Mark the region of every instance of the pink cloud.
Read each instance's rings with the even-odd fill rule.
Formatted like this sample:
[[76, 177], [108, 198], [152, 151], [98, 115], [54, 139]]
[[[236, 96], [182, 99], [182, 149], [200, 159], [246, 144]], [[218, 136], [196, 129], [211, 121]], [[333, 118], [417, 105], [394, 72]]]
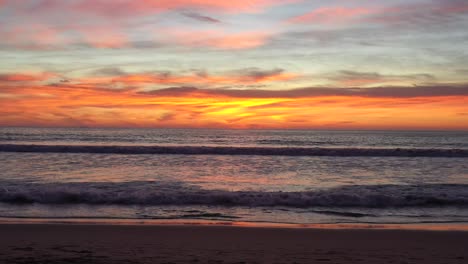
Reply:
[[106, 0], [83, 0], [72, 2], [49, 0], [45, 0], [41, 7], [42, 10], [49, 9], [64, 10], [81, 13], [93, 14], [98, 16], [111, 17], [134, 16], [157, 13], [177, 9], [181, 9], [194, 8], [212, 11], [216, 11], [232, 13], [249, 12], [256, 12], [264, 9], [270, 6], [289, 3], [296, 0], [240, 0], [232, 1], [210, 0], [121, 0], [110, 1]]
[[468, 13], [468, 2], [464, 0], [448, 0], [446, 1], [431, 1], [427, 3], [412, 3], [393, 6], [353, 7], [324, 7], [318, 8], [308, 13], [298, 16], [290, 18], [287, 22], [294, 23], [314, 23], [323, 24], [359, 22], [376, 23], [388, 25], [397, 24], [405, 24], [418, 25], [418, 24], [443, 22], [461, 15]]
[[267, 41], [270, 35], [262, 32], [245, 32], [243, 33], [230, 34], [221, 36], [214, 36], [208, 39], [205, 44], [209, 46], [218, 48], [223, 49], [244, 49], [253, 48], [264, 45]]
[[289, 19], [289, 22], [294, 23], [337, 23], [347, 21], [361, 16], [370, 14], [376, 11], [373, 9], [361, 7], [352, 8], [342, 7], [323, 7], [314, 10], [311, 12], [298, 16]]
[[84, 28], [80, 28], [79, 32], [85, 42], [92, 46], [96, 48], [120, 48], [124, 47], [128, 45], [128, 39], [126, 35], [118, 31], [112, 27], [95, 27], [93, 28], [89, 27]]
[[468, 13], [468, 2], [464, 1], [466, 2], [453, 3], [449, 3], [442, 7], [439, 11], [445, 14], [459, 14]]
[[218, 75], [200, 74], [181, 75], [169, 73], [151, 73], [129, 74], [120, 76], [100, 77], [91, 78], [80, 80], [79, 83], [84, 84], [91, 84], [96, 85], [114, 83], [119, 83], [129, 85], [154, 84], [177, 85], [190, 85], [213, 84], [219, 85], [222, 84], [249, 84], [273, 82], [279, 82], [292, 80], [300, 76], [297, 74], [285, 72], [281, 69], [266, 70], [252, 69], [249, 68], [232, 73]]
[[[65, 1], [58, 0], [26, 1], [17, 2], [12, 0], [3, 3], [13, 11], [7, 15], [15, 18], [11, 25], [0, 25], [0, 37], [4, 38], [3, 44], [12, 47], [22, 49], [31, 49], [64, 48], [68, 45], [85, 43], [97, 48], [118, 48], [131, 46], [132, 41], [128, 33], [131, 31], [133, 20], [167, 11], [176, 10], [196, 9], [217, 12], [234, 13], [257, 12], [274, 5], [285, 4], [300, 0], [244, 0], [230, 1], [208, 0], [117, 0], [113, 1], [103, 0], [87, 0]], [[210, 47], [220, 49], [246, 49], [261, 46], [268, 40], [270, 34], [262, 32], [244, 32], [228, 33], [220, 31], [196, 31], [172, 34], [165, 34], [161, 43], [178, 44], [193, 47]], [[174, 36], [178, 39], [166, 41], [167, 37]], [[42, 25], [35, 25], [36, 21], [41, 21]]]
[[10, 28], [4, 29], [2, 33], [0, 30], [0, 36], [2, 36], [2, 43], [8, 44], [23, 48], [38, 49], [46, 48], [53, 45], [62, 44], [66, 43], [66, 41], [60, 34], [60, 32], [53, 28], [43, 24], [30, 24], [28, 25], [17, 25]]
[[273, 33], [257, 31], [241, 32], [236, 32], [232, 33], [219, 30], [188, 30], [179, 28], [177, 29], [171, 29], [158, 32], [158, 41], [168, 44], [176, 44], [189, 47], [202, 47], [220, 49], [228, 50], [243, 49], [250, 49], [265, 45]]

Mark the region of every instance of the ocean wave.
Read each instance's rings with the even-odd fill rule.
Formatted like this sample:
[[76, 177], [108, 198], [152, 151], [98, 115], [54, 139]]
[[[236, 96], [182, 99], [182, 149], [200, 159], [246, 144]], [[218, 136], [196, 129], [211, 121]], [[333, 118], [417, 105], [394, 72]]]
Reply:
[[435, 149], [413, 148], [328, 148], [316, 147], [312, 148], [298, 147], [239, 147], [217, 146], [126, 146], [104, 145], [37, 145], [15, 144], [0, 144], [0, 152], [27, 152], [50, 153], [92, 153], [115, 154], [167, 154], [190, 155], [238, 155], [293, 156], [385, 156], [408, 157], [468, 157], [468, 149]]
[[106, 182], [40, 183], [0, 182], [0, 202], [7, 203], [71, 204], [152, 205], [199, 205], [222, 206], [247, 206], [252, 207], [271, 206], [294, 207], [363, 207], [368, 208], [445, 206], [468, 206], [468, 185], [460, 184], [399, 185], [354, 185], [313, 191], [289, 192], [238, 191], [214, 190], [207, 190], [177, 182], [173, 183], [149, 182]]

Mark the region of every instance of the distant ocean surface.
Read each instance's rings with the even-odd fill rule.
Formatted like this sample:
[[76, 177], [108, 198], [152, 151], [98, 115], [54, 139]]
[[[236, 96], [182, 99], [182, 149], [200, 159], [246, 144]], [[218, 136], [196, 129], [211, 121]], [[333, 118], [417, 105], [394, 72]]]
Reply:
[[287, 130], [109, 129], [71, 128], [0, 128], [0, 218], [167, 219], [191, 219], [302, 224], [327, 223], [468, 223], [468, 132], [336, 131]]

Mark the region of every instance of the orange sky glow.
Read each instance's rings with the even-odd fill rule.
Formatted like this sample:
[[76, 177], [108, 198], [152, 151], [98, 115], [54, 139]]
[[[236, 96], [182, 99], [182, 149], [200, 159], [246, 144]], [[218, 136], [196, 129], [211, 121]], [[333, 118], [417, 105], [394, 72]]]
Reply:
[[289, 96], [286, 90], [276, 96], [273, 92], [270, 96], [259, 96], [258, 91], [227, 90], [226, 94], [197, 89], [188, 89], [180, 91], [168, 89], [162, 92], [154, 93], [130, 89], [124, 90], [94, 89], [71, 87], [46, 87], [15, 87], [0, 95], [1, 111], [0, 126], [29, 126], [140, 127], [217, 128], [252, 129], [252, 128], [325, 129], [449, 129], [457, 130], [468, 128], [468, 96], [418, 96], [395, 98], [389, 97], [361, 95], [293, 95], [298, 90], [292, 90]]

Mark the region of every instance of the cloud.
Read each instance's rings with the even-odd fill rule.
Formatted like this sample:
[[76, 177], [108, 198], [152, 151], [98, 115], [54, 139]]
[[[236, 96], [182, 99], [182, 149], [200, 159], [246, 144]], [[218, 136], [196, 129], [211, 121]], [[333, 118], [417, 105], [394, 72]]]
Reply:
[[11, 1], [6, 1], [6, 5], [13, 7], [22, 13], [26, 13], [33, 10], [37, 12], [35, 13], [60, 15], [56, 12], [66, 13], [71, 15], [76, 14], [89, 17], [116, 18], [118, 19], [146, 15], [152, 15], [172, 10], [185, 9], [192, 9], [212, 11], [232, 13], [247, 12], [256, 12], [274, 5], [286, 4], [292, 2], [291, 0], [245, 0], [229, 1], [207, 0], [140, 0], [142, 1], [126, 0], [111, 1], [105, 0], [86, 0], [68, 1], [46, 0], [35, 1], [33, 0], [26, 0], [21, 2]]
[[10, 27], [0, 27], [0, 37], [5, 37], [1, 44], [5, 47], [11, 47], [20, 49], [37, 50], [47, 50], [64, 49], [81, 45], [85, 45], [97, 48], [120, 48], [128, 46], [130, 41], [125, 33], [118, 28], [118, 25], [101, 25], [98, 23], [95, 25], [56, 25], [48, 24], [41, 19], [42, 24], [36, 23], [29, 23], [14, 25]]
[[[20, 90], [23, 82], [37, 82], [60, 79], [49, 85], [55, 89], [84, 89], [88, 91], [109, 91], [115, 93], [125, 93], [142, 95], [165, 96], [183, 96], [188, 94], [200, 96], [220, 96], [236, 98], [297, 98], [331, 96], [390, 98], [438, 97], [451, 96], [468, 96], [468, 84], [431, 84], [416, 86], [383, 86], [364, 88], [371, 83], [384, 83], [388, 81], [402, 80], [406, 81], [411, 80], [434, 81], [435, 77], [429, 74], [391, 75], [385, 75], [373, 72], [341, 71], [329, 77], [338, 84], [334, 87], [311, 87], [283, 90], [251, 88], [258, 84], [289, 81], [297, 78], [301, 75], [287, 72], [282, 68], [262, 69], [254, 67], [213, 74], [203, 70], [193, 70], [187, 74], [178, 74], [168, 71], [161, 71], [145, 73], [128, 73], [116, 67], [98, 69], [92, 72], [92, 77], [70, 79], [53, 73], [37, 73], [33, 74], [21, 73], [6, 73], [0, 74], [0, 82], [16, 84], [15, 89]], [[171, 84], [171, 88], [159, 89], [153, 88]], [[225, 88], [214, 88], [225, 85]]]
[[376, 12], [373, 16], [369, 17], [369, 21], [374, 22], [393, 25], [413, 25], [435, 24], [448, 22], [456, 18], [460, 15], [468, 14], [468, 2], [464, 0], [447, 0], [445, 1], [433, 1], [399, 5], [382, 9], [380, 12]]
[[362, 72], [342, 70], [333, 76], [328, 79], [336, 82], [337, 84], [345, 86], [363, 86], [381, 84], [385, 83], [404, 82], [415, 82], [413, 81], [424, 82], [433, 81], [437, 78], [430, 74], [420, 74], [398, 75], [383, 75], [379, 73], [375, 72]]
[[[264, 87], [266, 84], [278, 82], [287, 82], [300, 77], [300, 74], [291, 73], [279, 68], [269, 70], [256, 68], [254, 67], [221, 72], [210, 73], [205, 70], [195, 69], [179, 73], [168, 71], [158, 71], [134, 73], [127, 72], [117, 67], [107, 67], [89, 71], [87, 76], [72, 78], [55, 75], [60, 78], [53, 79], [53, 82], [49, 82], [48, 86], [67, 89], [73, 88], [74, 89], [128, 91], [142, 89], [152, 89], [163, 86], [196, 86], [225, 88], [229, 89], [236, 88], [255, 88]], [[5, 75], [4, 79], [9, 78], [13, 78]]]
[[347, 7], [343, 6], [321, 7], [304, 14], [290, 18], [287, 22], [294, 23], [322, 24], [345, 23], [377, 23], [387, 25], [394, 25], [417, 26], [427, 24], [437, 25], [452, 21], [461, 15], [468, 15], [468, 2], [465, 0], [448, 0], [444, 1], [430, 1], [393, 5], [369, 6]]
[[[186, 75], [177, 74], [167, 71], [163, 71], [148, 73], [124, 74], [112, 68], [110, 69], [104, 70], [107, 73], [118, 72], [117, 76], [90, 78], [76, 81], [79, 83], [98, 84], [120, 83], [125, 85], [152, 84], [172, 84], [207, 85], [224, 85], [247, 84], [252, 84], [268, 82], [287, 81], [297, 78], [297, 74], [285, 72], [283, 69], [263, 70], [256, 68], [250, 68], [238, 70], [221, 74], [212, 75], [207, 72], [198, 70]], [[98, 71], [99, 75], [103, 73], [103, 69]]]
[[207, 0], [160, 0], [156, 1], [146, 0], [140, 1], [126, 0], [114, 1], [110, 2], [106, 0], [81, 0], [76, 4], [71, 6], [81, 11], [92, 13], [102, 16], [108, 16], [112, 17], [116, 15], [127, 15], [125, 16], [157, 13], [163, 11], [181, 9], [195, 8], [196, 9], [225, 12], [255, 12], [273, 5], [288, 3], [291, 1], [278, 0], [245, 0], [229, 1]]
[[308, 13], [298, 16], [289, 19], [288, 21], [292, 23], [317, 23], [321, 24], [338, 23], [347, 21], [373, 13], [375, 10], [364, 7], [336, 7], [321, 7], [314, 10]]
[[182, 28], [171, 28], [163, 31], [159, 31], [159, 33], [157, 41], [169, 45], [174, 44], [188, 47], [199, 48], [211, 48], [225, 50], [236, 50], [256, 48], [265, 45], [273, 33], [258, 31], [234, 32], [228, 32], [221, 30], [189, 30]]
[[61, 86], [26, 85], [13, 87], [3, 87], [0, 96], [0, 125], [18, 125], [59, 126], [142, 127], [245, 128], [328, 128], [359, 129], [467, 129], [466, 116], [459, 113], [468, 113], [468, 85], [446, 85], [415, 87], [347, 88], [307, 88], [287, 90], [260, 90], [210, 89], [185, 86], [149, 91], [138, 89], [117, 90], [113, 89], [96, 89], [91, 86], [77, 86], [71, 83], [65, 83]]
[[132, 39], [130, 29], [125, 26], [117, 24], [107, 25], [101, 25], [98, 23], [92, 26], [74, 25], [62, 26], [58, 29], [45, 25], [18, 25], [11, 28], [0, 28], [0, 34], [5, 40], [0, 43], [0, 47], [4, 47], [17, 49], [38, 50], [46, 50], [67, 49], [79, 47], [92, 47], [102, 49], [139, 48], [154, 48], [166, 46], [179, 46], [193, 48], [202, 48], [224, 50], [233, 50], [252, 49], [265, 45], [274, 34], [272, 32], [260, 31], [248, 31], [230, 32], [225, 30], [219, 29], [206, 30], [182, 28], [170, 28], [158, 29], [153, 32], [146, 32], [146, 35], [152, 39], [145, 40], [138, 40]]
[[468, 85], [458, 85], [454, 86], [446, 85], [438, 85], [436, 86], [397, 87], [356, 88], [318, 88], [314, 87], [285, 90], [263, 90], [257, 89], [253, 90], [217, 89], [200, 89], [193, 87], [174, 87], [163, 89], [148, 91], [140, 91], [139, 94], [143, 94], [157, 96], [182, 96], [190, 94], [196, 94], [200, 96], [223, 96], [237, 98], [302, 98], [315, 97], [334, 96], [357, 97], [382, 98], [406, 98], [429, 97], [468, 96]]
[[277, 69], [267, 70], [262, 70], [258, 68], [247, 68], [245, 69], [236, 71], [247, 80], [249, 80], [249, 79], [253, 82], [259, 82], [278, 79], [278, 76], [284, 76], [284, 69], [276, 68]]
[[459, 74], [467, 74], [468, 76], [468, 69], [458, 69], [454, 71], [456, 72], [454, 73]]
[[166, 112], [168, 113], [163, 113], [159, 118], [158, 116], [157, 121], [161, 122], [165, 122], [173, 120], [176, 116], [176, 114], [171, 112]]
[[184, 95], [194, 93], [200, 91], [204, 91], [204, 90], [189, 86], [181, 86], [177, 87], [171, 87], [162, 89], [146, 91], [141, 91], [137, 93], [139, 94], [148, 95], [169, 96], [173, 96]]
[[110, 26], [105, 27], [99, 26], [94, 26], [90, 27], [82, 27], [79, 29], [79, 33], [84, 41], [86, 43], [96, 48], [121, 48], [129, 46], [129, 40], [127, 35]]
[[0, 73], [0, 82], [28, 82], [43, 81], [51, 78], [56, 77], [56, 75], [52, 73], [4, 73]]
[[[219, 24], [219, 20], [199, 13], [205, 11], [210, 12], [235, 14], [261, 11], [271, 6], [293, 2], [295, 0], [247, 0], [229, 1], [207, 0], [144, 0], [140, 1], [126, 0], [111, 1], [103, 0], [84, 0], [68, 1], [46, 0], [26, 0], [24, 1], [6, 1], [4, 5], [9, 10], [2, 19], [0, 27], [0, 36], [3, 47], [19, 49], [64, 49], [81, 46], [110, 49], [132, 47], [154, 47], [160, 45], [157, 41], [137, 39], [138, 35], [145, 33], [148, 37], [152, 34], [151, 30], [156, 27], [140, 27], [147, 22], [147, 18], [152, 18], [156, 15], [170, 11], [182, 12], [184, 16], [200, 21]], [[207, 46], [222, 49], [245, 49], [261, 46], [269, 36], [261, 32], [199, 32], [193, 32], [193, 34], [187, 33], [183, 37], [189, 40], [162, 41], [170, 45], [177, 44], [199, 47]], [[160, 37], [165, 40], [173, 36], [169, 34]], [[158, 30], [156, 35], [160, 35], [163, 30]], [[185, 10], [196, 10], [191, 12]]]
[[119, 76], [126, 75], [127, 73], [121, 69], [117, 67], [108, 67], [106, 68], [101, 68], [94, 71], [93, 70], [93, 75], [104, 76]]
[[203, 22], [214, 23], [221, 23], [221, 21], [217, 19], [207, 16], [196, 13], [190, 12], [186, 12], [188, 13], [182, 13], [184, 16], [189, 18]]
[[55, 29], [51, 26], [45, 24], [35, 23], [31, 24], [23, 25], [23, 24], [7, 26], [3, 27], [0, 24], [0, 36], [2, 39], [1, 46], [14, 46], [23, 49], [39, 50], [44, 49], [51, 49], [55, 48], [59, 45], [63, 45], [69, 42], [59, 34], [61, 33]]

